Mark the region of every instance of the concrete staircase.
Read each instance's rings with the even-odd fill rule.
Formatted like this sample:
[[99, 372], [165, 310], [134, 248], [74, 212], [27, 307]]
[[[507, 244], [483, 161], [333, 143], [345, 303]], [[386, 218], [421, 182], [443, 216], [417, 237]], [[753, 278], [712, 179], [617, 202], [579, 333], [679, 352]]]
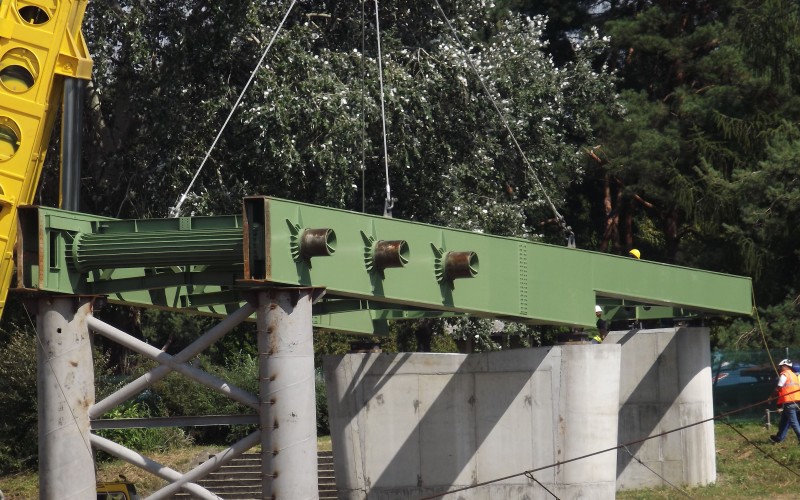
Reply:
[[333, 456], [332, 451], [320, 451], [318, 454], [318, 480], [319, 496], [320, 500], [334, 500], [338, 498], [336, 487], [334, 465]]
[[[254, 453], [245, 453], [197, 483], [226, 500], [256, 500], [261, 498], [261, 461], [260, 454]], [[332, 451], [320, 451], [318, 455], [318, 471], [319, 499], [326, 500], [337, 498]], [[177, 499], [188, 499], [193, 497], [186, 493], [181, 493], [172, 498]]]

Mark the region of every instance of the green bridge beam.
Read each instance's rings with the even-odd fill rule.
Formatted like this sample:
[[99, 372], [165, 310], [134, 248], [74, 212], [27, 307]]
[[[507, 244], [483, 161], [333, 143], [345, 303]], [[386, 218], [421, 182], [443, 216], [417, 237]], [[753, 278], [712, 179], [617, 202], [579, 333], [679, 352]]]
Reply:
[[628, 258], [404, 221], [265, 197], [245, 198], [243, 215], [142, 220], [118, 220], [42, 207], [20, 208], [21, 237], [18, 244], [18, 282], [20, 287], [66, 294], [106, 295], [114, 302], [171, 309], [191, 309], [201, 313], [222, 315], [255, 286], [292, 286], [326, 288], [325, 299], [315, 304], [316, 326], [365, 332], [383, 329], [384, 321], [404, 318], [465, 314], [535, 324], [593, 326], [595, 302], [609, 307], [630, 303], [663, 307], [641, 309], [640, 317], [677, 314], [748, 315], [752, 313], [751, 280], [747, 278]]

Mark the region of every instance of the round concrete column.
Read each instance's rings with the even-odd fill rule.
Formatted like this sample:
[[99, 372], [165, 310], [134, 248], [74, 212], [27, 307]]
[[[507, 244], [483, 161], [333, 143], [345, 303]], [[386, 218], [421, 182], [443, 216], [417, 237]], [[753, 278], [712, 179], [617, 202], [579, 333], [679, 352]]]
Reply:
[[95, 399], [91, 345], [85, 319], [91, 312], [91, 302], [70, 297], [51, 297], [38, 299], [37, 328], [37, 374], [39, 433], [39, 483], [41, 499], [76, 499], [95, 498], [96, 482], [94, 470], [94, 459], [90, 444], [88, 411]]
[[311, 304], [312, 306], [312, 289], [278, 289], [259, 292], [257, 318], [260, 380], [259, 384], [261, 441], [262, 451], [262, 499], [303, 499], [318, 498], [316, 425]]

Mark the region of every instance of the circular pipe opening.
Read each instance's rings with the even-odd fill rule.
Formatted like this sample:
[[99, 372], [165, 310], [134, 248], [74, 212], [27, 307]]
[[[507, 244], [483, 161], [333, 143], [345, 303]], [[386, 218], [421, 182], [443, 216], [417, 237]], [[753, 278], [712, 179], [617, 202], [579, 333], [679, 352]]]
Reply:
[[403, 268], [409, 261], [409, 248], [406, 240], [392, 240], [390, 241], [380, 240], [375, 244], [374, 255], [374, 259], [375, 267], [380, 270], [388, 268]]
[[21, 135], [19, 127], [9, 117], [0, 116], [0, 161], [8, 160], [13, 157], [19, 148], [21, 140]]
[[305, 229], [302, 234], [300, 241], [300, 253], [304, 258], [309, 259], [314, 257], [329, 256], [335, 252], [336, 246], [336, 236], [334, 230], [327, 228], [322, 228], [318, 229]]
[[450, 280], [462, 278], [473, 278], [478, 274], [479, 268], [479, 259], [475, 252], [468, 251], [466, 252], [448, 252], [445, 258], [445, 277]]
[[43, 9], [37, 6], [29, 6], [31, 5], [20, 8], [18, 12], [23, 21], [32, 25], [39, 25], [48, 22], [50, 18], [47, 12]]

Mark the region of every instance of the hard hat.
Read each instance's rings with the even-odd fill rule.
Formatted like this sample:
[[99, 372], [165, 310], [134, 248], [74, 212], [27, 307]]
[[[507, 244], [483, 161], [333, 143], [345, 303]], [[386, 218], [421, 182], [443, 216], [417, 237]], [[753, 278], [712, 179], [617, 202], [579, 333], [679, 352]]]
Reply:
[[628, 253], [628, 255], [633, 257], [637, 259], [637, 260], [641, 258], [640, 257], [641, 255], [639, 250], [634, 248], [635, 249], [631, 249]]
[[782, 359], [778, 364], [778, 366], [787, 366], [791, 368], [792, 364], [791, 360], [787, 359]]
[[602, 313], [603, 311], [602, 307], [598, 305], [596, 305], [595, 308], [595, 312], [598, 313]]

